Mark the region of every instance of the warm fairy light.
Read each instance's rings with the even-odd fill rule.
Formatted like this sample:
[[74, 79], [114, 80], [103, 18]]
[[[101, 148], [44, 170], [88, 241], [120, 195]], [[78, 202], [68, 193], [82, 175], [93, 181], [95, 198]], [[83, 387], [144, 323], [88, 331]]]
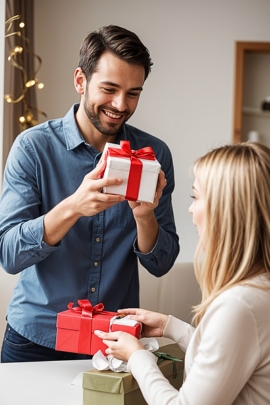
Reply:
[[32, 79], [33, 80], [30, 80], [24, 85], [28, 88], [34, 86], [36, 84], [36, 80]]
[[[28, 89], [36, 85], [38, 89], [44, 89], [44, 84], [39, 82], [37, 78], [37, 73], [40, 69], [42, 64], [42, 60], [37, 54], [33, 53], [28, 50], [29, 39], [23, 35], [21, 31], [9, 32], [11, 28], [13, 23], [21, 18], [21, 15], [16, 15], [7, 20], [6, 23], [7, 26], [5, 38], [12, 36], [16, 36], [20, 37], [24, 44], [24, 46], [16, 46], [10, 50], [9, 54], [8, 59], [11, 65], [20, 70], [22, 78], [22, 84], [21, 95], [16, 98], [11, 94], [6, 94], [4, 98], [6, 102], [16, 104], [14, 103], [23, 102], [24, 110], [23, 115], [19, 117], [19, 121], [21, 125], [22, 130], [33, 126], [37, 124], [38, 122], [34, 116], [33, 111], [39, 114], [41, 114], [47, 117], [45, 113], [41, 111], [36, 108], [30, 107], [27, 103], [26, 96]], [[33, 73], [33, 78], [28, 79], [25, 64], [26, 57], [23, 56], [24, 52], [37, 59], [39, 63], [37, 69]], [[25, 27], [25, 23], [20, 21], [19, 26], [20, 30]]]
[[11, 95], [5, 95], [4, 97], [7, 102], [10, 103], [12, 102], [12, 100], [10, 96]]
[[31, 112], [27, 112], [26, 117], [25, 117], [27, 122], [31, 122], [33, 117], [32, 113]]
[[23, 52], [23, 48], [19, 46], [17, 46], [14, 48], [14, 52], [17, 53], [22, 53]]

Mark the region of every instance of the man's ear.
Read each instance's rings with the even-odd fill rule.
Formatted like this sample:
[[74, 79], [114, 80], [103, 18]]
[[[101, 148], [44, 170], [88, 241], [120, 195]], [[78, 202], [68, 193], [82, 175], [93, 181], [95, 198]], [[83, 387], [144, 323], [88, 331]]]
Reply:
[[78, 94], [82, 95], [85, 94], [85, 90], [86, 80], [85, 76], [81, 69], [81, 68], [77, 67], [74, 73], [74, 85], [76, 90]]

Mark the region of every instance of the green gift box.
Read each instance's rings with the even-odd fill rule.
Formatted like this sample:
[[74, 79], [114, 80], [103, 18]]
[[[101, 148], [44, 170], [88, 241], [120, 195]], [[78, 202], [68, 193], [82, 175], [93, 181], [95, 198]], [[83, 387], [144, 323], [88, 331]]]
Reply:
[[[83, 405], [147, 405], [136, 381], [133, 377], [131, 373], [125, 372], [127, 373], [120, 372], [91, 370], [83, 373]], [[173, 386], [178, 390], [181, 386], [183, 381], [184, 359], [184, 353], [177, 344], [170, 344], [159, 348], [158, 353], [158, 366], [163, 374]], [[177, 359], [182, 360], [182, 362], [165, 359], [160, 362], [160, 357], [164, 357], [159, 353], [164, 353]]]

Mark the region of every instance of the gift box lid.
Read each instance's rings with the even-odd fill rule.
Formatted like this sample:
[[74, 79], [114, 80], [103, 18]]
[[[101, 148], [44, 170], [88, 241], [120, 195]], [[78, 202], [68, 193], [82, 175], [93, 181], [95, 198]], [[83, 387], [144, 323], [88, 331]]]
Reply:
[[[107, 160], [106, 167], [111, 169], [123, 170], [128, 171], [129, 169], [130, 163], [130, 159], [128, 158], [123, 157], [123, 158], [112, 156], [108, 156]], [[143, 166], [143, 171], [148, 172], [159, 173], [161, 165], [160, 164], [157, 160], [152, 160], [138, 159], [142, 162]]]
[[[130, 158], [128, 157], [122, 157], [112, 156], [108, 155], [106, 163], [106, 167], [121, 170], [128, 170], [128, 169], [130, 165]], [[159, 173], [161, 166], [159, 162], [155, 159], [155, 160], [139, 159], [143, 165], [143, 170], [149, 172], [155, 172]], [[111, 148], [117, 149], [121, 149], [121, 146], [117, 144], [110, 143], [106, 143], [104, 148], [103, 155], [104, 157], [106, 154], [108, 149]]]
[[[118, 394], [128, 393], [138, 389], [138, 384], [130, 372], [125, 373], [123, 372], [119, 373], [111, 371], [99, 371], [94, 369], [83, 373], [83, 388], [89, 390]], [[184, 353], [177, 344], [172, 344], [161, 347], [157, 352], [163, 352], [168, 354], [178, 359], [184, 359]], [[159, 365], [160, 369], [165, 377], [169, 376], [173, 374], [173, 362], [170, 360], [163, 360]], [[180, 362], [175, 362], [176, 371], [180, 373], [184, 367], [184, 361]]]

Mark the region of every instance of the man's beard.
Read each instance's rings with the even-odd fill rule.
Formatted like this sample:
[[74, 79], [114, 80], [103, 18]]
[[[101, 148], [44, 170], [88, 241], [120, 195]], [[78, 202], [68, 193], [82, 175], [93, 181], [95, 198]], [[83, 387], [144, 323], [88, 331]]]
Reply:
[[125, 120], [121, 124], [107, 123], [106, 127], [104, 127], [102, 123], [99, 115], [104, 113], [101, 111], [102, 107], [99, 108], [97, 113], [94, 112], [93, 108], [91, 108], [89, 101], [88, 94], [86, 94], [85, 97], [84, 105], [84, 109], [85, 113], [92, 124], [98, 131], [104, 135], [110, 136], [114, 136], [118, 134], [118, 133], [125, 123], [130, 117], [132, 114], [131, 115], [127, 115]]

